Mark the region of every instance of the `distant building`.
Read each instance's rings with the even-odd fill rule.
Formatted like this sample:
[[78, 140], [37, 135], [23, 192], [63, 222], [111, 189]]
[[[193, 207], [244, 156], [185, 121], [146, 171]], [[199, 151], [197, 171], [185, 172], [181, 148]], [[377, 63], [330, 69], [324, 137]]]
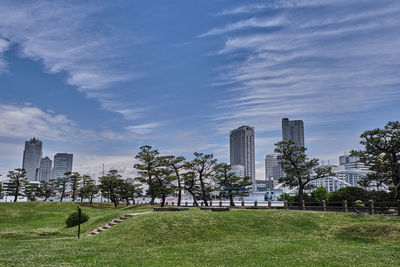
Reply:
[[63, 153], [59, 153], [54, 156], [53, 179], [54, 178], [65, 177], [65, 172], [72, 172], [73, 158], [73, 154]]
[[290, 140], [294, 142], [294, 144], [298, 147], [303, 147], [305, 146], [304, 137], [304, 128], [303, 121], [301, 120], [294, 120], [290, 121], [288, 118], [284, 118], [283, 120], [282, 118], [282, 140], [286, 142]]
[[265, 157], [265, 180], [268, 181], [273, 181], [273, 184], [276, 185], [279, 179], [279, 178], [284, 177], [284, 173], [282, 169], [276, 154], [270, 154]]
[[254, 128], [247, 126], [242, 126], [236, 129], [235, 129], [230, 132], [230, 163], [232, 166], [236, 165], [240, 165], [244, 166], [244, 176], [248, 176], [252, 178], [253, 182], [256, 180], [255, 173], [255, 151]]
[[24, 168], [26, 172], [26, 178], [31, 181], [37, 181], [38, 177], [37, 173], [40, 166], [40, 160], [42, 157], [42, 142], [39, 140], [35, 138], [29, 140], [25, 142], [25, 145], [23, 157], [23, 161], [22, 168]]
[[245, 167], [242, 165], [235, 165], [231, 166], [233, 174], [234, 172], [236, 176], [240, 177], [244, 177], [245, 175]]
[[346, 170], [347, 169], [352, 169], [357, 168], [364, 169], [368, 170], [367, 169], [364, 164], [359, 161], [358, 157], [353, 157], [349, 155], [344, 155], [339, 157], [339, 165], [344, 166]]
[[45, 181], [49, 181], [52, 177], [52, 161], [49, 157], [45, 156], [47, 157], [41, 159], [38, 174], [38, 180], [40, 181], [44, 180]]

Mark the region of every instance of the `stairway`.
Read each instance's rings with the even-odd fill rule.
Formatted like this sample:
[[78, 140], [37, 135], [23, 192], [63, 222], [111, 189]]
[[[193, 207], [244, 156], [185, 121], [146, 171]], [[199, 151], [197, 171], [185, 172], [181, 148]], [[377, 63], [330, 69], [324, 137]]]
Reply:
[[119, 217], [104, 225], [97, 228], [88, 234], [88, 236], [93, 236], [100, 233], [101, 232], [106, 230], [113, 226], [114, 226], [120, 223], [129, 218], [139, 215], [151, 213], [152, 212], [143, 212], [141, 213], [137, 213], [127, 214]]

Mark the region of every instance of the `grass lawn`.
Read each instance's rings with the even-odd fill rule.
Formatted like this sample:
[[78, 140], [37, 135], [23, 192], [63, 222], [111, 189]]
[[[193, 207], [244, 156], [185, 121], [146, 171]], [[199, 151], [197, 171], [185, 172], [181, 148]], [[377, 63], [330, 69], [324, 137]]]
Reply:
[[[76, 205], [69, 203], [10, 203], [0, 204], [0, 266], [127, 266], [131, 265], [144, 266], [280, 266], [400, 266], [400, 220], [396, 217], [375, 216], [337, 213], [308, 212], [281, 210], [233, 210], [226, 212], [203, 211], [193, 208], [189, 211], [179, 212], [159, 212], [133, 217], [93, 237], [85, 236], [79, 240], [71, 237], [76, 233], [76, 227], [68, 229], [63, 228], [67, 215], [76, 209]], [[113, 209], [110, 205], [102, 205], [82, 208], [90, 216], [90, 220], [81, 226], [83, 233], [87, 233], [99, 225], [123, 214], [151, 210], [146, 206]], [[51, 229], [46, 232], [37, 229]]]

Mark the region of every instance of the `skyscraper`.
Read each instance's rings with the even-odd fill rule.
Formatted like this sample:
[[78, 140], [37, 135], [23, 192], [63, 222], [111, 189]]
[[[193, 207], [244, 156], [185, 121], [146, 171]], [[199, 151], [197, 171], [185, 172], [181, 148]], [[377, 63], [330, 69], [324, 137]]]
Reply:
[[233, 165], [240, 165], [244, 166], [244, 175], [252, 178], [254, 183], [256, 179], [255, 174], [255, 152], [254, 131], [253, 127], [246, 126], [242, 126], [236, 129], [235, 129], [230, 132], [230, 163], [233, 167]]
[[26, 172], [26, 176], [28, 180], [35, 181], [37, 180], [37, 173], [40, 166], [40, 160], [42, 157], [42, 142], [35, 138], [33, 138], [29, 140], [31, 141], [26, 141], [25, 143], [25, 147], [23, 157], [23, 161], [22, 168], [24, 168]]
[[48, 181], [51, 179], [52, 167], [52, 160], [48, 157], [46, 156], [45, 158], [41, 158], [40, 165], [38, 173], [38, 180], [41, 181], [41, 180]]
[[53, 179], [54, 178], [65, 177], [65, 172], [72, 172], [73, 156], [73, 154], [63, 153], [59, 153], [54, 156]]
[[294, 120], [290, 121], [288, 118], [284, 118], [283, 120], [282, 118], [282, 140], [285, 141], [289, 141], [289, 140], [293, 141], [296, 146], [300, 147], [304, 147], [304, 128], [303, 121], [301, 120]]
[[265, 177], [267, 181], [270, 180], [276, 181], [280, 178], [284, 176], [284, 173], [282, 169], [276, 154], [270, 154], [265, 157]]

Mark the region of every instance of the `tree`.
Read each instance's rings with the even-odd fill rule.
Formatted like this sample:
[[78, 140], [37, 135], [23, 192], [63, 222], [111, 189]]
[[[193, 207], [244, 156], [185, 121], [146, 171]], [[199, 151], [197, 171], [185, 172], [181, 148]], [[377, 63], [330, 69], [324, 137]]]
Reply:
[[99, 190], [98, 186], [97, 186], [93, 184], [90, 184], [84, 187], [86, 192], [86, 195], [89, 200], [89, 203], [92, 204], [93, 198], [98, 194]]
[[14, 196], [14, 202], [17, 202], [18, 196], [24, 196], [23, 191], [25, 187], [29, 182], [26, 178], [26, 173], [25, 169], [17, 168], [18, 169], [11, 170], [7, 176], [9, 178], [10, 182], [8, 186], [9, 195]]
[[397, 202], [398, 214], [400, 216], [400, 121], [395, 121], [393, 122], [388, 122], [384, 128], [385, 129], [377, 129], [366, 131], [360, 136], [363, 139], [359, 142], [364, 146], [364, 150], [355, 151], [351, 151], [351, 155], [359, 158], [360, 162], [364, 163], [372, 172], [367, 174], [365, 178], [361, 180], [361, 185], [366, 186], [375, 183], [379, 186], [382, 184], [393, 185], [394, 197]]
[[345, 187], [338, 190], [329, 194], [329, 202], [333, 203], [336, 202], [342, 202], [343, 200], [347, 200], [351, 206], [356, 200], [360, 200], [366, 203], [369, 199], [369, 192], [366, 190], [362, 188], [353, 186], [348, 186], [350, 187]]
[[54, 196], [55, 195], [54, 184], [54, 180], [46, 181], [42, 180], [41, 182], [40, 180], [39, 192], [39, 196], [44, 198], [44, 202], [45, 201], [49, 198]]
[[[81, 202], [82, 202], [84, 198], [90, 198], [90, 192], [93, 188], [94, 187], [89, 187], [87, 186], [94, 185], [95, 182], [93, 178], [92, 178], [88, 175], [83, 175], [82, 178], [82, 186], [78, 191], [77, 193], [79, 198], [81, 198]], [[89, 189], [91, 190], [88, 190]]]
[[207, 199], [210, 193], [213, 189], [214, 171], [214, 167], [218, 161], [213, 158], [213, 154], [206, 154], [195, 152], [194, 154], [195, 158], [191, 162], [187, 164], [187, 167], [193, 171], [196, 175], [200, 185], [202, 197], [205, 205], [208, 206]]
[[231, 165], [224, 163], [215, 165], [215, 179], [220, 191], [220, 195], [223, 197], [229, 198], [230, 202], [230, 206], [235, 206], [234, 201], [234, 197], [239, 196], [248, 196], [249, 190], [248, 186], [252, 184], [251, 177], [246, 176], [244, 177], [237, 176], [232, 170]]
[[177, 181], [178, 198], [178, 202], [177, 205], [179, 206], [181, 205], [182, 191], [183, 186], [182, 185], [182, 172], [181, 172], [185, 167], [185, 158], [181, 156], [177, 157], [173, 155], [169, 156], [164, 157], [167, 161], [167, 166], [173, 170]]
[[[278, 159], [281, 165], [282, 169], [285, 173], [285, 177], [280, 178], [279, 181], [290, 187], [298, 187], [299, 197], [299, 207], [302, 208], [303, 207], [302, 203], [304, 199], [304, 190], [309, 188], [309, 184], [311, 181], [333, 175], [332, 171], [330, 166], [317, 167], [319, 164], [319, 160], [314, 158], [315, 159], [308, 159], [305, 153], [307, 149], [304, 147], [299, 147], [295, 145], [293, 141], [282, 141], [275, 144], [276, 148], [274, 152], [278, 154]], [[315, 173], [312, 176], [312, 171]]]
[[312, 193], [312, 198], [314, 201], [321, 202], [323, 200], [327, 201], [329, 198], [329, 194], [328, 190], [324, 187], [322, 186], [318, 186]]
[[60, 201], [61, 203], [66, 195], [67, 186], [69, 181], [69, 175], [72, 173], [68, 172], [66, 173], [66, 177], [61, 177], [57, 178], [54, 182], [54, 187], [56, 191], [59, 195], [60, 197]]
[[35, 183], [35, 184], [28, 183], [25, 187], [25, 188], [24, 192], [26, 197], [31, 201], [36, 201], [37, 197], [40, 196], [40, 192], [39, 185]]
[[135, 204], [135, 199], [136, 197], [140, 197], [143, 193], [143, 190], [139, 184], [135, 184], [124, 182], [126, 183], [126, 187], [128, 198], [132, 200], [132, 204]]
[[152, 149], [152, 147], [148, 145], [140, 147], [140, 152], [134, 157], [141, 163], [134, 164], [134, 168], [138, 170], [138, 174], [141, 176], [136, 179], [148, 185], [147, 193], [151, 198], [150, 204], [154, 206], [154, 201], [157, 196], [157, 192], [158, 184], [156, 183], [154, 173], [159, 163], [158, 157], [159, 153], [157, 149]]
[[80, 183], [82, 178], [80, 174], [77, 172], [73, 172], [69, 177], [69, 181], [71, 188], [72, 201], [74, 202], [76, 198], [78, 189], [79, 189]]
[[119, 203], [119, 198], [118, 191], [121, 185], [124, 181], [121, 179], [121, 175], [120, 174], [119, 175], [117, 170], [110, 170], [108, 174], [105, 176], [100, 177], [100, 183], [99, 188], [104, 196], [108, 197], [114, 204], [115, 207], [117, 207]]
[[166, 199], [166, 196], [171, 194], [176, 191], [176, 187], [171, 183], [175, 180], [175, 176], [173, 176], [173, 170], [167, 167], [168, 161], [169, 160], [165, 157], [157, 157], [158, 165], [158, 167], [154, 169], [153, 173], [155, 178], [156, 190], [157, 194], [161, 199], [161, 207], [163, 207], [165, 203]]
[[183, 186], [184, 190], [188, 191], [192, 196], [193, 200], [195, 206], [199, 206], [198, 205], [197, 199], [199, 198], [201, 190], [199, 185], [198, 184], [197, 180], [197, 176], [195, 172], [193, 171], [189, 171], [184, 173], [183, 174], [182, 178], [183, 182]]

